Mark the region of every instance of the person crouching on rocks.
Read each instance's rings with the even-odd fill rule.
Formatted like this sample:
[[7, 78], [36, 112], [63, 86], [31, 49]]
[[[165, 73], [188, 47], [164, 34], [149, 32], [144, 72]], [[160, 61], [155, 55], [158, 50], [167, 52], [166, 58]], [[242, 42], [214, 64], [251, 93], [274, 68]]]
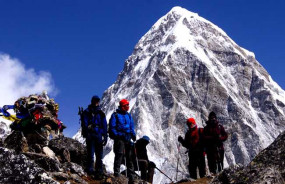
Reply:
[[188, 167], [190, 175], [191, 178], [196, 179], [197, 179], [197, 167], [199, 170], [199, 174], [200, 178], [204, 177], [206, 173], [205, 164], [204, 150], [203, 135], [203, 128], [198, 128], [194, 118], [190, 118], [186, 121], [187, 127], [188, 125], [188, 130], [185, 135], [185, 136], [184, 140], [181, 135], [180, 137], [179, 135], [178, 140], [182, 145], [183, 146], [188, 149], [189, 163]]
[[[143, 137], [138, 140], [135, 144], [135, 152], [133, 156], [133, 159], [136, 164], [135, 165], [136, 170], [138, 170], [138, 168], [141, 172], [141, 179], [142, 179], [150, 183], [152, 183], [153, 182], [154, 170], [156, 168], [156, 164], [148, 159], [147, 149], [146, 147], [149, 143], [150, 142], [150, 138], [148, 136], [144, 135]], [[138, 160], [139, 167], [137, 166], [136, 159], [138, 159], [137, 162]]]
[[[96, 95], [92, 97], [91, 102], [87, 109], [84, 110], [82, 115], [83, 119], [82, 128], [82, 135], [86, 138], [87, 152], [87, 173], [96, 179], [102, 179], [103, 177], [103, 164], [102, 160], [103, 156], [103, 146], [105, 146], [107, 142], [107, 125], [105, 113], [100, 109], [99, 105], [100, 99], [100, 98]], [[94, 169], [94, 152], [96, 156], [96, 158], [95, 171]]]

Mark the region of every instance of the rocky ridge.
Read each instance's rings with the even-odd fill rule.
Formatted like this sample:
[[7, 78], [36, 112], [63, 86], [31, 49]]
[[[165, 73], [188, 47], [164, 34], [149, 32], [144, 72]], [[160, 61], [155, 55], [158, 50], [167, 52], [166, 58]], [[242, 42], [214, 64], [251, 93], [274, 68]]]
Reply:
[[[84, 145], [74, 139], [63, 137], [50, 140], [48, 146], [44, 146], [36, 144], [31, 147], [20, 132], [13, 131], [4, 141], [4, 145], [0, 145], [0, 183], [17, 183], [21, 184], [42, 183], [57, 184], [62, 183], [69, 184], [73, 183], [90, 184], [119, 184], [128, 183], [128, 179], [123, 175], [116, 178], [111, 174], [105, 173], [105, 177], [101, 180], [98, 180], [92, 176], [88, 176], [85, 171], [87, 151]], [[138, 178], [137, 178], [135, 184], [148, 184]]]
[[265, 149], [260, 152], [247, 166], [236, 166], [228, 168], [223, 171], [210, 183], [215, 184], [232, 184], [236, 183], [253, 184], [264, 184], [268, 183], [281, 184], [285, 184], [285, 144], [284, 146], [285, 138], [285, 132], [282, 132], [272, 144]]

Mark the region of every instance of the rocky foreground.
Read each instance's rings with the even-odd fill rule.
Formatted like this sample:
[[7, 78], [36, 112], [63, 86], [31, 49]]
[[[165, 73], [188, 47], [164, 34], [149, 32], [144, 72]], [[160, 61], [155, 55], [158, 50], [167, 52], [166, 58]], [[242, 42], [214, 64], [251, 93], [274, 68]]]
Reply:
[[[84, 168], [86, 157], [86, 147], [79, 142], [73, 139], [64, 137], [51, 140], [48, 146], [41, 148], [40, 146], [28, 147], [25, 146], [25, 140], [20, 133], [16, 133], [14, 132], [0, 146], [0, 183], [49, 183], [53, 184], [63, 183], [67, 184], [71, 183], [96, 184], [123, 184], [128, 183], [128, 179], [123, 176], [115, 178], [110, 174], [106, 174], [106, 176], [103, 180], [98, 181], [88, 176], [84, 170]], [[283, 132], [271, 145], [258, 154], [258, 156], [252, 160], [248, 166], [234, 166], [226, 169], [214, 178], [204, 178], [194, 181], [183, 180], [176, 183], [187, 184], [233, 184], [237, 183], [242, 184], [260, 184], [264, 183], [284, 184], [285, 178], [285, 132]], [[137, 179], [136, 184], [144, 184], [144, 181]]]
[[[41, 183], [56, 184], [63, 183], [68, 184], [73, 183], [88, 184], [115, 184], [128, 183], [128, 179], [123, 176], [115, 179], [111, 174], [107, 174], [102, 181], [98, 181], [88, 176], [85, 171], [85, 164], [87, 152], [85, 146], [79, 142], [73, 139], [64, 137], [50, 140], [48, 146], [44, 146], [38, 145], [28, 146], [24, 138], [20, 132], [13, 132], [0, 146], [0, 183], [8, 183], [27, 184], [34, 183], [36, 184]], [[140, 184], [147, 183], [137, 179], [136, 183]]]

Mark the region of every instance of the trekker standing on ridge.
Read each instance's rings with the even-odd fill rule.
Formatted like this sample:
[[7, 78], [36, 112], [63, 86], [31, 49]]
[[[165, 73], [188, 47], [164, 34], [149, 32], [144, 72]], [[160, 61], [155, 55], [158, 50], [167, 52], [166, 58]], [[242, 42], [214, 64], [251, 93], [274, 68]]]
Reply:
[[[103, 177], [103, 164], [102, 160], [103, 156], [103, 146], [105, 146], [107, 142], [107, 125], [105, 113], [100, 109], [99, 105], [100, 99], [100, 98], [96, 95], [92, 97], [91, 102], [87, 109], [84, 110], [82, 116], [82, 134], [85, 139], [86, 137], [87, 153], [87, 171], [88, 175], [95, 177], [95, 179], [102, 179]], [[95, 171], [94, 169], [94, 152], [96, 156], [96, 158]]]
[[188, 125], [188, 130], [185, 135], [184, 139], [180, 136], [179, 135], [178, 140], [182, 145], [183, 146], [188, 149], [189, 163], [188, 167], [190, 175], [191, 178], [196, 179], [197, 179], [197, 167], [199, 170], [199, 174], [200, 178], [204, 177], [206, 173], [205, 162], [204, 151], [203, 128], [198, 128], [196, 122], [194, 118], [190, 118], [186, 121], [187, 127]]
[[[141, 172], [141, 179], [142, 179], [150, 183], [154, 182], [153, 181], [154, 170], [156, 167], [155, 163], [150, 161], [149, 160], [148, 158], [146, 146], [149, 144], [150, 140], [150, 138], [146, 135], [141, 138], [135, 143], [136, 153], [135, 153], [137, 157], [139, 166], [139, 168], [136, 163], [135, 165], [136, 167], [135, 167], [137, 171], [139, 169]], [[133, 159], [135, 163], [136, 160], [135, 155], [133, 155]]]
[[124, 155], [126, 159], [127, 170], [130, 174], [129, 175], [129, 179], [131, 183], [134, 179], [134, 167], [132, 157], [132, 148], [133, 144], [130, 140], [136, 141], [136, 134], [134, 128], [134, 124], [133, 120], [131, 116], [128, 112], [129, 108], [129, 104], [128, 100], [124, 99], [123, 99], [119, 102], [119, 106], [117, 110], [112, 114], [110, 119], [109, 122], [109, 135], [114, 141], [114, 145], [113, 149], [115, 154], [114, 165], [114, 176], [119, 178], [120, 174], [120, 166], [122, 162]]
[[209, 115], [208, 120], [205, 127], [204, 128], [204, 134], [206, 150], [208, 162], [209, 169], [211, 173], [216, 174], [218, 169], [218, 172], [222, 171], [223, 167], [224, 153], [224, 149], [223, 142], [228, 139], [228, 135], [225, 131], [224, 128], [217, 120], [216, 114], [212, 111]]

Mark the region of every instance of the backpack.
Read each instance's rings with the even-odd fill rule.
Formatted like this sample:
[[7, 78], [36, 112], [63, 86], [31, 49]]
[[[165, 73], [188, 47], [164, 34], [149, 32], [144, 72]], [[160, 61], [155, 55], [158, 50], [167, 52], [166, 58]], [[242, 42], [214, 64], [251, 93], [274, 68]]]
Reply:
[[[89, 128], [87, 127], [92, 126], [91, 129], [95, 128], [95, 127], [99, 129], [102, 129], [102, 127], [103, 126], [92, 123], [88, 122], [88, 124], [86, 127], [84, 120], [84, 113], [85, 113], [82, 107], [79, 107], [79, 111], [78, 114], [80, 115], [81, 127], [81, 133], [84, 138], [86, 138], [88, 133], [89, 132], [91, 131], [87, 129]], [[99, 113], [100, 117], [101, 120], [104, 115], [104, 114], [100, 109], [98, 112], [94, 114], [89, 112], [88, 116], [97, 116]]]
[[[114, 140], [116, 137], [112, 131], [111, 128], [110, 124], [109, 122], [108, 131], [109, 137]], [[118, 120], [118, 116], [117, 112], [112, 113], [115, 114], [116, 123]], [[117, 123], [116, 124], [117, 126]]]
[[83, 107], [79, 107], [78, 114], [80, 117], [81, 130], [81, 134], [83, 138], [86, 138], [87, 136], [87, 129], [85, 125], [84, 126], [83, 112], [84, 112]]

